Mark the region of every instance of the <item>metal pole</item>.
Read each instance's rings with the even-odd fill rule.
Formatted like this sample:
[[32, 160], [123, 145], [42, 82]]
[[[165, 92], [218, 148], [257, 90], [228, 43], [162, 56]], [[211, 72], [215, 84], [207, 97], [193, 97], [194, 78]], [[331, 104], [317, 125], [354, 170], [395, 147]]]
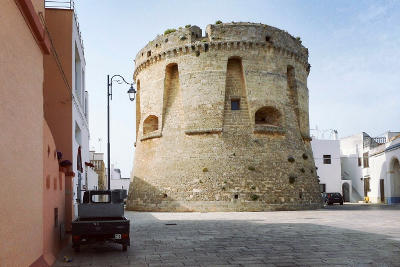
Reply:
[[108, 178], [108, 190], [110, 190], [110, 103], [109, 105], [110, 97], [110, 86], [111, 86], [110, 82], [109, 75], [107, 75], [107, 129], [108, 133], [107, 154], [107, 158], [108, 165], [107, 163], [108, 168], [107, 172]]

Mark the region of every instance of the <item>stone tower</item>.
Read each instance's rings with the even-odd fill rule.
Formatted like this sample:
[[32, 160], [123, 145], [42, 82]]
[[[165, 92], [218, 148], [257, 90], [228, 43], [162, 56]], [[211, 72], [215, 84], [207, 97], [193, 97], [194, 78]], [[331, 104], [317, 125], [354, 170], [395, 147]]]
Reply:
[[226, 23], [207, 26], [204, 37], [200, 28], [196, 26], [187, 27], [168, 34], [158, 36], [144, 47], [136, 56], [134, 76], [138, 89], [136, 107], [136, 148], [132, 181], [127, 206], [130, 210], [163, 211], [246, 211], [310, 209], [320, 207], [321, 198], [310, 144], [307, 79], [310, 69], [308, 62], [308, 49], [303, 46], [299, 38], [295, 38], [286, 32], [267, 25], [252, 23]]

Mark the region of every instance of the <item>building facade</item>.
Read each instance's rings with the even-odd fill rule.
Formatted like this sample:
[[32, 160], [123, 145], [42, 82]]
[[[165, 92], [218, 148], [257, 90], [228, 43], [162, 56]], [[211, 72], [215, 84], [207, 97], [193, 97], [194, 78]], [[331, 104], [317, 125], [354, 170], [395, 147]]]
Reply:
[[320, 188], [320, 192], [338, 192], [343, 193], [346, 201], [350, 201], [350, 196], [348, 191], [342, 189], [341, 169], [340, 154], [340, 140], [312, 139], [311, 144], [318, 176], [319, 180]]
[[250, 211], [284, 209], [303, 209], [320, 207], [321, 200], [309, 136], [307, 79], [310, 68], [308, 61], [308, 49], [301, 45], [301, 41], [283, 31], [266, 25], [251, 23], [229, 23], [207, 26], [205, 36], [199, 27], [193, 26], [159, 36], [142, 49], [136, 56], [134, 78], [137, 85], [136, 122], [137, 137], [133, 175], [127, 205], [129, 209], [159, 211]]
[[396, 144], [398, 141], [396, 137], [399, 133], [397, 132], [388, 132], [382, 137], [377, 137], [373, 138], [365, 132], [347, 137], [340, 140], [342, 179], [348, 180], [352, 180], [352, 202], [365, 201], [376, 203], [395, 203], [399, 194], [397, 180], [397, 166], [398, 154]]
[[106, 177], [106, 170], [104, 160], [104, 153], [94, 152], [96, 151], [90, 151], [90, 162], [94, 167], [94, 171], [97, 173], [98, 177], [98, 183], [97, 188], [100, 190], [106, 190], [108, 187], [108, 183]]
[[129, 190], [130, 182], [130, 178], [125, 178], [121, 176], [121, 170], [117, 168], [114, 168], [114, 167], [113, 163], [111, 166], [111, 170], [110, 175], [111, 173], [110, 186], [111, 190], [116, 189], [122, 189]]
[[0, 73], [0, 89], [1, 93], [0, 106], [0, 119], [2, 127], [0, 134], [0, 159], [2, 168], [0, 176], [2, 183], [0, 190], [0, 200], [2, 204], [0, 210], [0, 266], [28, 266], [36, 262], [44, 262], [43, 255], [43, 219], [43, 200], [44, 173], [43, 154], [43, 82], [44, 78], [43, 67], [43, 56], [50, 53], [50, 46], [48, 38], [43, 34], [44, 28], [40, 21], [39, 12], [44, 12], [44, 5], [39, 2], [6, 0], [1, 2], [0, 15], [0, 60], [1, 64]]
[[73, 66], [72, 54], [68, 60], [66, 51], [72, 46], [72, 32], [73, 22], [70, 15], [74, 13], [72, 1], [68, 1], [70, 7], [58, 11], [48, 8], [46, 3], [55, 1], [5, 0], [0, 11], [0, 38], [0, 60], [3, 66], [0, 71], [2, 98], [0, 108], [0, 120], [5, 126], [0, 133], [1, 141], [0, 158], [2, 162], [2, 172], [0, 177], [3, 185], [0, 191], [2, 205], [0, 211], [0, 240], [5, 241], [0, 243], [0, 266], [51, 266], [60, 250], [67, 242], [66, 230], [70, 227], [73, 214], [73, 181], [75, 174], [72, 169], [74, 159], [73, 134], [73, 95], [72, 78]]
[[386, 137], [388, 141], [381, 145], [372, 149], [369, 151], [370, 185], [370, 189], [367, 194], [369, 200], [373, 203], [385, 203], [389, 204], [400, 203], [400, 167], [399, 163], [400, 157], [400, 136], [396, 132], [397, 136], [393, 136], [393, 134], [389, 132]]
[[[72, 170], [74, 174], [72, 183], [73, 217], [77, 216], [77, 204], [83, 197], [79, 192], [95, 185], [98, 179], [97, 174], [86, 167], [78, 168], [78, 153], [80, 153], [80, 158], [83, 166], [90, 162], [89, 145], [89, 122], [88, 93], [85, 87], [85, 64], [84, 49], [77, 17], [73, 5], [69, 7], [59, 6], [52, 5], [52, 8], [46, 8], [46, 24], [53, 43], [57, 50], [57, 60], [54, 62], [49, 62], [47, 70], [50, 78], [47, 87], [51, 90], [53, 84], [63, 80], [66, 85], [66, 95], [62, 102], [56, 105], [58, 110], [64, 110], [65, 114], [53, 113], [53, 120], [58, 121], [59, 124], [66, 123], [64, 130], [60, 135], [68, 144], [63, 151], [65, 158], [70, 159], [72, 163]], [[60, 64], [65, 71], [60, 75], [53, 75]], [[59, 116], [63, 116], [61, 121]]]

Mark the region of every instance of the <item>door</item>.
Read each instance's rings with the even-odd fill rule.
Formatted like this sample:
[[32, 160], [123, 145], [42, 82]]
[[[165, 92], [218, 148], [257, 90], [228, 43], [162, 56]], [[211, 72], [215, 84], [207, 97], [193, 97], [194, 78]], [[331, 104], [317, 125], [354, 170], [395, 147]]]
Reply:
[[350, 202], [350, 195], [349, 184], [347, 183], [343, 183], [342, 186], [342, 190], [343, 198], [345, 202]]
[[380, 197], [381, 203], [384, 203], [385, 201], [384, 184], [384, 179], [380, 179]]

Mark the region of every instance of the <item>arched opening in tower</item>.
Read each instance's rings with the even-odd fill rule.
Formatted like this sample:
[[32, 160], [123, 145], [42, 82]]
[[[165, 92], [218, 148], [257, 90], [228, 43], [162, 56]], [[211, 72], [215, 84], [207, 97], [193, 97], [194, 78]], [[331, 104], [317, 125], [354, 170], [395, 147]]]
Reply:
[[143, 125], [143, 134], [145, 135], [147, 134], [155, 131], [158, 130], [158, 117], [153, 115], [150, 115], [144, 120]]
[[245, 84], [244, 75], [241, 58], [237, 57], [232, 57], [228, 59], [226, 76], [225, 93], [224, 120], [224, 131], [229, 131], [239, 127], [250, 127], [250, 121], [248, 111], [248, 107]]
[[255, 116], [255, 124], [264, 125], [281, 126], [280, 124], [281, 116], [280, 112], [275, 108], [273, 107], [267, 106], [261, 108], [256, 111]]
[[177, 63], [172, 63], [166, 66], [165, 75], [164, 86], [163, 109], [163, 134], [165, 129], [170, 129], [181, 130], [184, 118], [182, 100], [179, 78], [179, 72]]

